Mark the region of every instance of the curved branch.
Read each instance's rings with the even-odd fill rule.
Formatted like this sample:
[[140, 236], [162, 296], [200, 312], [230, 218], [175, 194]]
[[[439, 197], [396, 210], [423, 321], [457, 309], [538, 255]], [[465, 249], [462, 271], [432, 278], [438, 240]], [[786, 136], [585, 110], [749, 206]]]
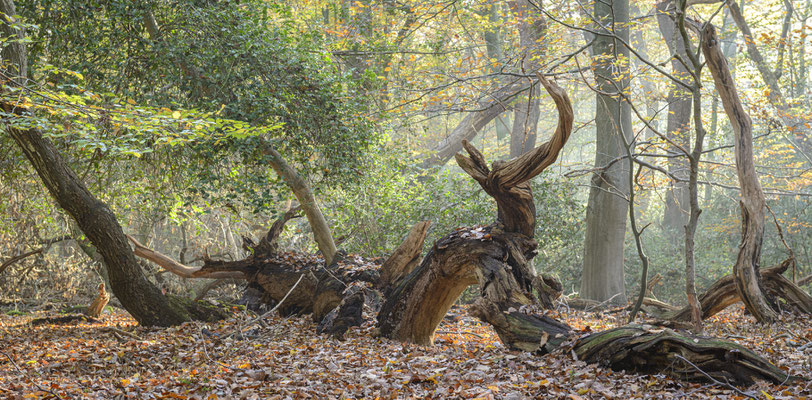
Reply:
[[553, 81], [549, 80], [540, 73], [536, 72], [537, 77], [554, 101], [559, 114], [557, 128], [550, 140], [537, 147], [532, 151], [498, 166], [494, 166], [496, 178], [503, 187], [514, 187], [535, 177], [556, 160], [561, 149], [567, 141], [572, 131], [574, 116], [572, 105], [566, 92]]
[[216, 279], [223, 278], [246, 279], [244, 273], [239, 271], [205, 271], [200, 267], [186, 266], [161, 253], [146, 247], [130, 235], [125, 235], [135, 247], [133, 253], [137, 256], [150, 261], [160, 266], [166, 270], [184, 278], [209, 278]]

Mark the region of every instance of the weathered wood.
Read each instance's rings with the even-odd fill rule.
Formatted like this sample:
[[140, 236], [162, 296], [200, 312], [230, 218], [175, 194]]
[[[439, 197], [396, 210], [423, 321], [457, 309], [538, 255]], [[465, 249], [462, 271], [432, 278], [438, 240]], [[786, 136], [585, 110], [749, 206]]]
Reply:
[[407, 236], [401, 244], [382, 265], [380, 279], [376, 286], [383, 289], [397, 282], [407, 275], [418, 265], [422, 262], [421, 254], [424, 242], [430, 226], [430, 221], [423, 221], [413, 226]]
[[706, 374], [720, 381], [742, 386], [749, 386], [756, 380], [765, 380], [773, 383], [782, 384], [794, 380], [777, 367], [748, 349], [730, 341], [694, 335], [676, 331], [643, 325], [628, 325], [593, 334], [577, 340], [572, 349], [579, 358], [589, 363], [597, 363], [611, 368], [617, 371], [631, 371], [650, 374], [662, 373], [677, 379], [693, 381], [707, 381]]
[[533, 238], [535, 227], [535, 206], [529, 181], [554, 162], [572, 130], [573, 110], [567, 94], [556, 84], [537, 73], [538, 79], [555, 102], [559, 115], [557, 128], [551, 139], [529, 152], [513, 160], [496, 162], [490, 167], [481, 153], [466, 140], [461, 143], [469, 156], [457, 154], [455, 158], [459, 166], [496, 200], [498, 212], [496, 221], [489, 226], [460, 229], [437, 241], [419, 266], [389, 291], [378, 317], [378, 324], [382, 335], [393, 339], [427, 345], [433, 342], [433, 333], [445, 314], [466, 287], [478, 283], [481, 295], [503, 308], [542, 305], [551, 307], [560, 285], [553, 278], [537, 276], [529, 261], [535, 256], [537, 244]]
[[[802, 312], [812, 313], [812, 298], [804, 290], [781, 275], [788, 269], [791, 260], [785, 260], [782, 264], [766, 269], [760, 270], [760, 278], [767, 292], [772, 296], [786, 300], [787, 304]], [[702, 306], [702, 318], [706, 319], [714, 315], [741, 300], [735, 281], [735, 275], [726, 275], [715, 282], [700, 296], [700, 302]], [[669, 319], [685, 321], [690, 319], [690, 311], [686, 306]]]
[[110, 299], [110, 295], [105, 289], [105, 283], [100, 283], [98, 287], [98, 293], [97, 295], [88, 307], [86, 314], [92, 318], [98, 318], [101, 314], [108, 303]]
[[714, 27], [708, 23], [703, 30], [702, 49], [707, 65], [713, 76], [715, 86], [734, 131], [734, 143], [737, 174], [741, 188], [742, 238], [737, 259], [733, 269], [739, 295], [747, 310], [761, 322], [771, 322], [777, 318], [777, 314], [765, 297], [759, 282], [760, 257], [763, 238], [766, 201], [756, 171], [753, 156], [752, 131], [752, 120], [743, 108]]

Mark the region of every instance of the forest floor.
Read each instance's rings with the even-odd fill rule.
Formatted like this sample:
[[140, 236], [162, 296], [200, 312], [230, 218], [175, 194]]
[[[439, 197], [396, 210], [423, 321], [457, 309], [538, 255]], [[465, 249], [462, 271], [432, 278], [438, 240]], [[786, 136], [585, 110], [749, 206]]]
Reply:
[[[540, 356], [505, 350], [492, 330], [455, 307], [439, 328], [434, 347], [420, 347], [372, 337], [373, 325], [351, 329], [343, 341], [315, 334], [315, 326], [308, 317], [267, 317], [267, 327], [251, 322], [254, 316], [236, 310], [232, 318], [219, 324], [188, 323], [171, 329], [142, 328], [123, 310], [112, 308], [103, 314], [101, 322], [31, 325], [32, 319], [55, 315], [53, 311], [35, 311], [21, 315], [0, 314], [0, 398], [182, 399], [193, 398], [275, 399], [296, 398], [333, 399], [361, 398], [512, 399], [535, 398], [568, 399], [607, 398], [611, 399], [700, 398], [736, 399], [749, 397], [762, 399], [801, 398], [812, 396], [812, 380], [785, 387], [760, 383], [738, 392], [721, 385], [678, 382], [661, 375], [646, 376], [621, 373], [574, 360], [569, 353]], [[725, 337], [749, 347], [791, 373], [812, 379], [812, 318], [784, 314], [781, 323], [761, 327], [737, 305], [707, 321], [707, 335]], [[625, 324], [625, 313], [567, 312], [552, 313], [577, 329], [598, 331]]]

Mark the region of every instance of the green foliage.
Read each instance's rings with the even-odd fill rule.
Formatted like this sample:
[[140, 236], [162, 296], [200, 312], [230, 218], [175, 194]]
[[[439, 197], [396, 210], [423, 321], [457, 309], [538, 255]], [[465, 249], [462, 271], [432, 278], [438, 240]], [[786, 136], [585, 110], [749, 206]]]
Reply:
[[[410, 170], [408, 157], [387, 147], [381, 150], [369, 166], [358, 185], [327, 193], [330, 203], [325, 210], [334, 222], [336, 236], [349, 235], [347, 242], [342, 245], [346, 250], [371, 256], [386, 255], [398, 246], [412, 225], [423, 220], [432, 220], [432, 225], [426, 241], [425, 251], [436, 240], [460, 227], [492, 223], [496, 216], [496, 205], [493, 199], [484, 192], [476, 182], [458, 169], [435, 171]], [[531, 182], [536, 202], [537, 214], [536, 239], [539, 243], [539, 255], [535, 258], [537, 270], [559, 275], [568, 283], [574, 284], [570, 277], [579, 277], [582, 243], [580, 239], [582, 229], [583, 207], [575, 195], [576, 188], [572, 183], [548, 173], [543, 173]]]

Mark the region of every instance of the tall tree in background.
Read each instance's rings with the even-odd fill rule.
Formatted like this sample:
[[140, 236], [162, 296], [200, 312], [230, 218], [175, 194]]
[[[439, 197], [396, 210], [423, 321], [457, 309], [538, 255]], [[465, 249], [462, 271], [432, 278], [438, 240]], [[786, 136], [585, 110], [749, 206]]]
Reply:
[[595, 166], [597, 171], [592, 177], [587, 209], [581, 296], [588, 299], [603, 301], [610, 299], [617, 303], [626, 301], [624, 275], [624, 243], [627, 215], [627, 198], [630, 189], [627, 178], [631, 160], [625, 157], [623, 134], [628, 143], [632, 143], [630, 105], [617, 93], [627, 90], [629, 84], [628, 75], [629, 49], [617, 39], [629, 42], [629, 0], [595, 1], [594, 14], [598, 33], [593, 45], [593, 71], [597, 82], [596, 105], [596, 147]]
[[687, 157], [684, 151], [690, 147], [689, 140], [689, 133], [692, 101], [691, 94], [685, 85], [690, 85], [690, 76], [688, 70], [689, 57], [686, 51], [686, 46], [682, 37], [668, 8], [673, 7], [673, 3], [669, 1], [663, 1], [656, 5], [658, 27], [667, 45], [671, 58], [672, 75], [683, 81], [685, 86], [673, 81], [668, 94], [667, 137], [680, 148], [670, 143], [668, 149], [668, 172], [677, 179], [672, 179], [666, 194], [666, 201], [663, 222], [664, 230], [675, 237], [683, 233], [683, 229], [688, 220], [689, 196], [688, 183], [689, 167]]

